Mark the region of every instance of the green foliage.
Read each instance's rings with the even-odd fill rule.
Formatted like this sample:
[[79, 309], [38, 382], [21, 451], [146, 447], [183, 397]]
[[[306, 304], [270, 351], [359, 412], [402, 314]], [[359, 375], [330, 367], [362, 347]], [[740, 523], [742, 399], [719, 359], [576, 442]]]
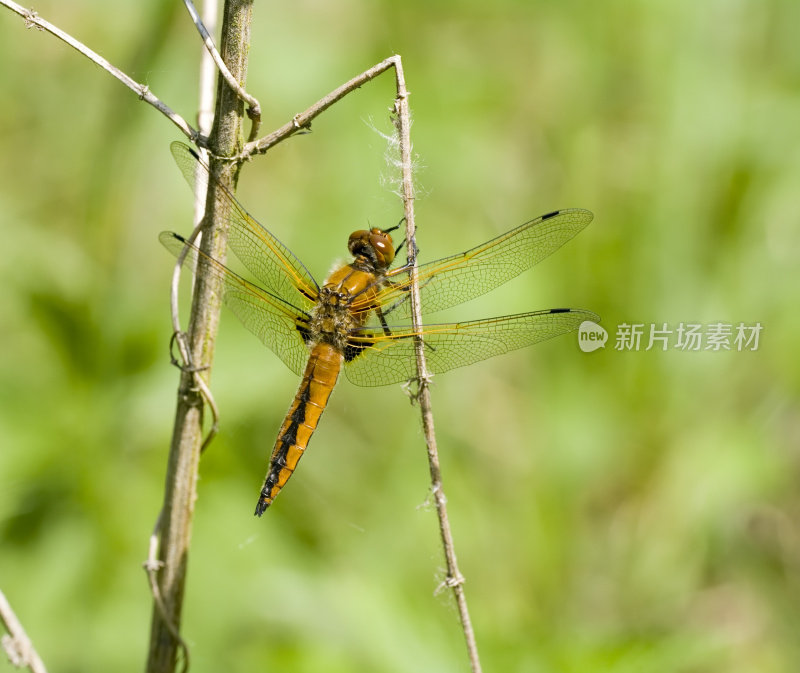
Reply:
[[[392, 52], [403, 55], [414, 117], [422, 260], [462, 250], [540, 214], [562, 207], [588, 207], [597, 218], [580, 236], [523, 278], [447, 315], [466, 319], [561, 305], [597, 311], [610, 335], [606, 349], [586, 355], [567, 337], [435, 379], [434, 408], [457, 551], [486, 671], [778, 672], [793, 670], [800, 653], [793, 625], [800, 600], [798, 463], [798, 272], [800, 61], [796, 47], [797, 2], [506, 2], [256, 3], [248, 88], [263, 103], [265, 131], [285, 122], [322, 95]], [[3, 103], [0, 107], [0, 211], [3, 355], [0, 363], [0, 582], [51, 671], [136, 670], [145, 659], [151, 604], [141, 563], [160, 500], [178, 377], [168, 363], [170, 257], [156, 243], [159, 230], [190, 231], [191, 198], [167, 150], [177, 135], [167, 121], [64, 45], [2, 11]], [[222, 434], [203, 459], [183, 626], [197, 671], [466, 671], [462, 639], [448, 594], [435, 592], [443, 564], [434, 512], [424, 505], [429, 477], [416, 413], [398, 388], [363, 391], [342, 381], [298, 472], [261, 521], [251, 516], [275, 433], [298, 382], [229, 314], [224, 315], [212, 383], [222, 414]], [[387, 74], [315, 120], [311, 134], [293, 138], [243, 169], [240, 196], [249, 209], [323, 278], [354, 228], [394, 225], [403, 213], [391, 186], [384, 139], [394, 83]], [[186, 18], [149, 3], [38, 3], [40, 14], [80, 38], [192, 119], [198, 40]], [[615, 351], [617, 324], [762, 323], [760, 348], [754, 352]]]

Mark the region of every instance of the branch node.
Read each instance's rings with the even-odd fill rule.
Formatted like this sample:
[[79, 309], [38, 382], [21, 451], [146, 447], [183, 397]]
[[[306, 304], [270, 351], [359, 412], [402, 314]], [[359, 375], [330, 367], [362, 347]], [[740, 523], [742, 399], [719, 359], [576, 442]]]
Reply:
[[39, 16], [37, 12], [32, 9], [28, 9], [23, 16], [26, 29], [36, 28], [41, 31], [45, 29], [39, 24]]
[[425, 373], [424, 375], [415, 377], [401, 384], [401, 388], [408, 397], [411, 404], [413, 405], [419, 402], [421, 396], [424, 390], [429, 389], [433, 381], [433, 375], [429, 373]]
[[165, 563], [162, 561], [155, 559], [147, 559], [142, 565], [146, 572], [151, 573], [157, 572], [164, 567]]
[[[188, 345], [188, 336], [186, 332], [182, 331], [177, 331], [173, 333], [170, 342], [170, 363], [184, 373], [195, 374], [210, 369], [209, 365], [194, 365], [191, 361], [191, 354]], [[177, 342], [182, 362], [174, 355], [174, 347]]]
[[138, 96], [140, 100], [144, 100], [145, 98], [149, 93], [149, 86], [145, 84], [143, 84], [139, 86], [139, 92]]
[[465, 577], [459, 573], [460, 574], [454, 576], [448, 574], [443, 581], [439, 583], [433, 592], [435, 596], [439, 594], [446, 589], [454, 589], [463, 585], [466, 581]]
[[[443, 489], [441, 481], [436, 481], [438, 482], [432, 484], [430, 491], [430, 495], [433, 497], [437, 504], [446, 505], [448, 501], [445, 493]], [[459, 572], [456, 568], [455, 572], [458, 573]]]
[[464, 576], [460, 574], [456, 576], [448, 576], [445, 581], [445, 584], [448, 588], [452, 588], [463, 585], [466, 581]]
[[26, 643], [22, 642], [18, 639], [8, 635], [3, 635], [0, 643], [8, 658], [11, 664], [18, 668], [20, 668], [28, 666], [29, 661]]

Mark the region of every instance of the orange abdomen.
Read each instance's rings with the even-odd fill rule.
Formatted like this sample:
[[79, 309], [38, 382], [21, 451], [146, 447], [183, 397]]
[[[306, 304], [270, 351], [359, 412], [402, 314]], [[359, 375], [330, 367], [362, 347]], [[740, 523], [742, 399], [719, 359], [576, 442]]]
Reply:
[[321, 342], [313, 348], [300, 385], [281, 428], [271, 456], [269, 468], [255, 512], [259, 517], [266, 510], [291, 476], [308, 444], [337, 380], [343, 356], [333, 346]]

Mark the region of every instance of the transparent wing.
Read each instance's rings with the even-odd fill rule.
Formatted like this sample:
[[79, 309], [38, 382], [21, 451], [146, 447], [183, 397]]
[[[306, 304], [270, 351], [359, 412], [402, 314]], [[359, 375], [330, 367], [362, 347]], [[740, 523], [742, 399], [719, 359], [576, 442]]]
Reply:
[[161, 232], [159, 239], [165, 247], [177, 257], [186, 245], [189, 249], [186, 259], [191, 263], [200, 262], [206, 265], [209, 273], [221, 281], [223, 288], [223, 300], [248, 330], [252, 332], [286, 364], [297, 376], [302, 376], [309, 354], [302, 336], [308, 333], [308, 314], [290, 303], [246, 280], [219, 262], [206, 255], [196, 247], [188, 243], [179, 235], [172, 232]]
[[[429, 314], [468, 301], [497, 287], [530, 268], [551, 254], [587, 226], [593, 218], [592, 212], [581, 209], [566, 209], [547, 214], [526, 223], [475, 248], [418, 266], [422, 313]], [[406, 272], [396, 272], [396, 278], [391, 272], [387, 274], [389, 282], [378, 294], [377, 299], [384, 313], [393, 320], [410, 318], [409, 281]]]
[[411, 327], [389, 327], [390, 334], [377, 330], [363, 330], [351, 336], [346, 354], [346, 375], [351, 382], [363, 386], [376, 386], [401, 382], [417, 377], [414, 343], [414, 337], [418, 335], [423, 339], [428, 367], [432, 373], [440, 373], [543, 341], [576, 330], [584, 320], [599, 321], [599, 317], [592, 312], [572, 309], [552, 309], [488, 319], [457, 323], [424, 325], [417, 332]]
[[224, 206], [229, 224], [228, 247], [268, 292], [287, 302], [298, 305], [308, 310], [318, 296], [319, 286], [299, 259], [273, 235], [253, 218], [227, 189], [216, 180], [192, 148], [180, 142], [173, 142], [170, 147], [175, 161], [189, 184], [193, 187], [196, 180], [213, 181], [216, 185], [216, 197]]

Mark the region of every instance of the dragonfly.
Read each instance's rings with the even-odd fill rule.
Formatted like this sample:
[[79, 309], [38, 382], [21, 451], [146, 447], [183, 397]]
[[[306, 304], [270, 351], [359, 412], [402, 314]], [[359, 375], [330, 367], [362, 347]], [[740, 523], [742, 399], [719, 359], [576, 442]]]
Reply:
[[[428, 323], [414, 327], [411, 315], [409, 264], [394, 263], [401, 244], [395, 248], [390, 229], [371, 228], [352, 232], [347, 243], [353, 260], [334, 270], [320, 285], [302, 262], [266, 228], [247, 212], [230, 191], [217, 182], [217, 198], [228, 214], [228, 248], [254, 278], [249, 280], [218, 259], [213, 259], [176, 232], [161, 232], [159, 241], [177, 257], [184, 251], [191, 264], [204, 263], [206, 272], [219, 280], [224, 302], [242, 323], [302, 379], [278, 434], [254, 514], [261, 517], [293, 474], [317, 426], [342, 369], [353, 384], [366, 387], [402, 383], [417, 378], [415, 343], [421, 338], [430, 374], [441, 373], [574, 331], [585, 321], [598, 322], [598, 315], [586, 310], [558, 308], [455, 323]], [[417, 280], [424, 314], [436, 312], [478, 297], [534, 266], [584, 229], [594, 217], [587, 209], [567, 209], [547, 213], [469, 250], [417, 266]], [[205, 162], [188, 146], [177, 141], [170, 146], [174, 159], [191, 186], [198, 179], [216, 181]]]

